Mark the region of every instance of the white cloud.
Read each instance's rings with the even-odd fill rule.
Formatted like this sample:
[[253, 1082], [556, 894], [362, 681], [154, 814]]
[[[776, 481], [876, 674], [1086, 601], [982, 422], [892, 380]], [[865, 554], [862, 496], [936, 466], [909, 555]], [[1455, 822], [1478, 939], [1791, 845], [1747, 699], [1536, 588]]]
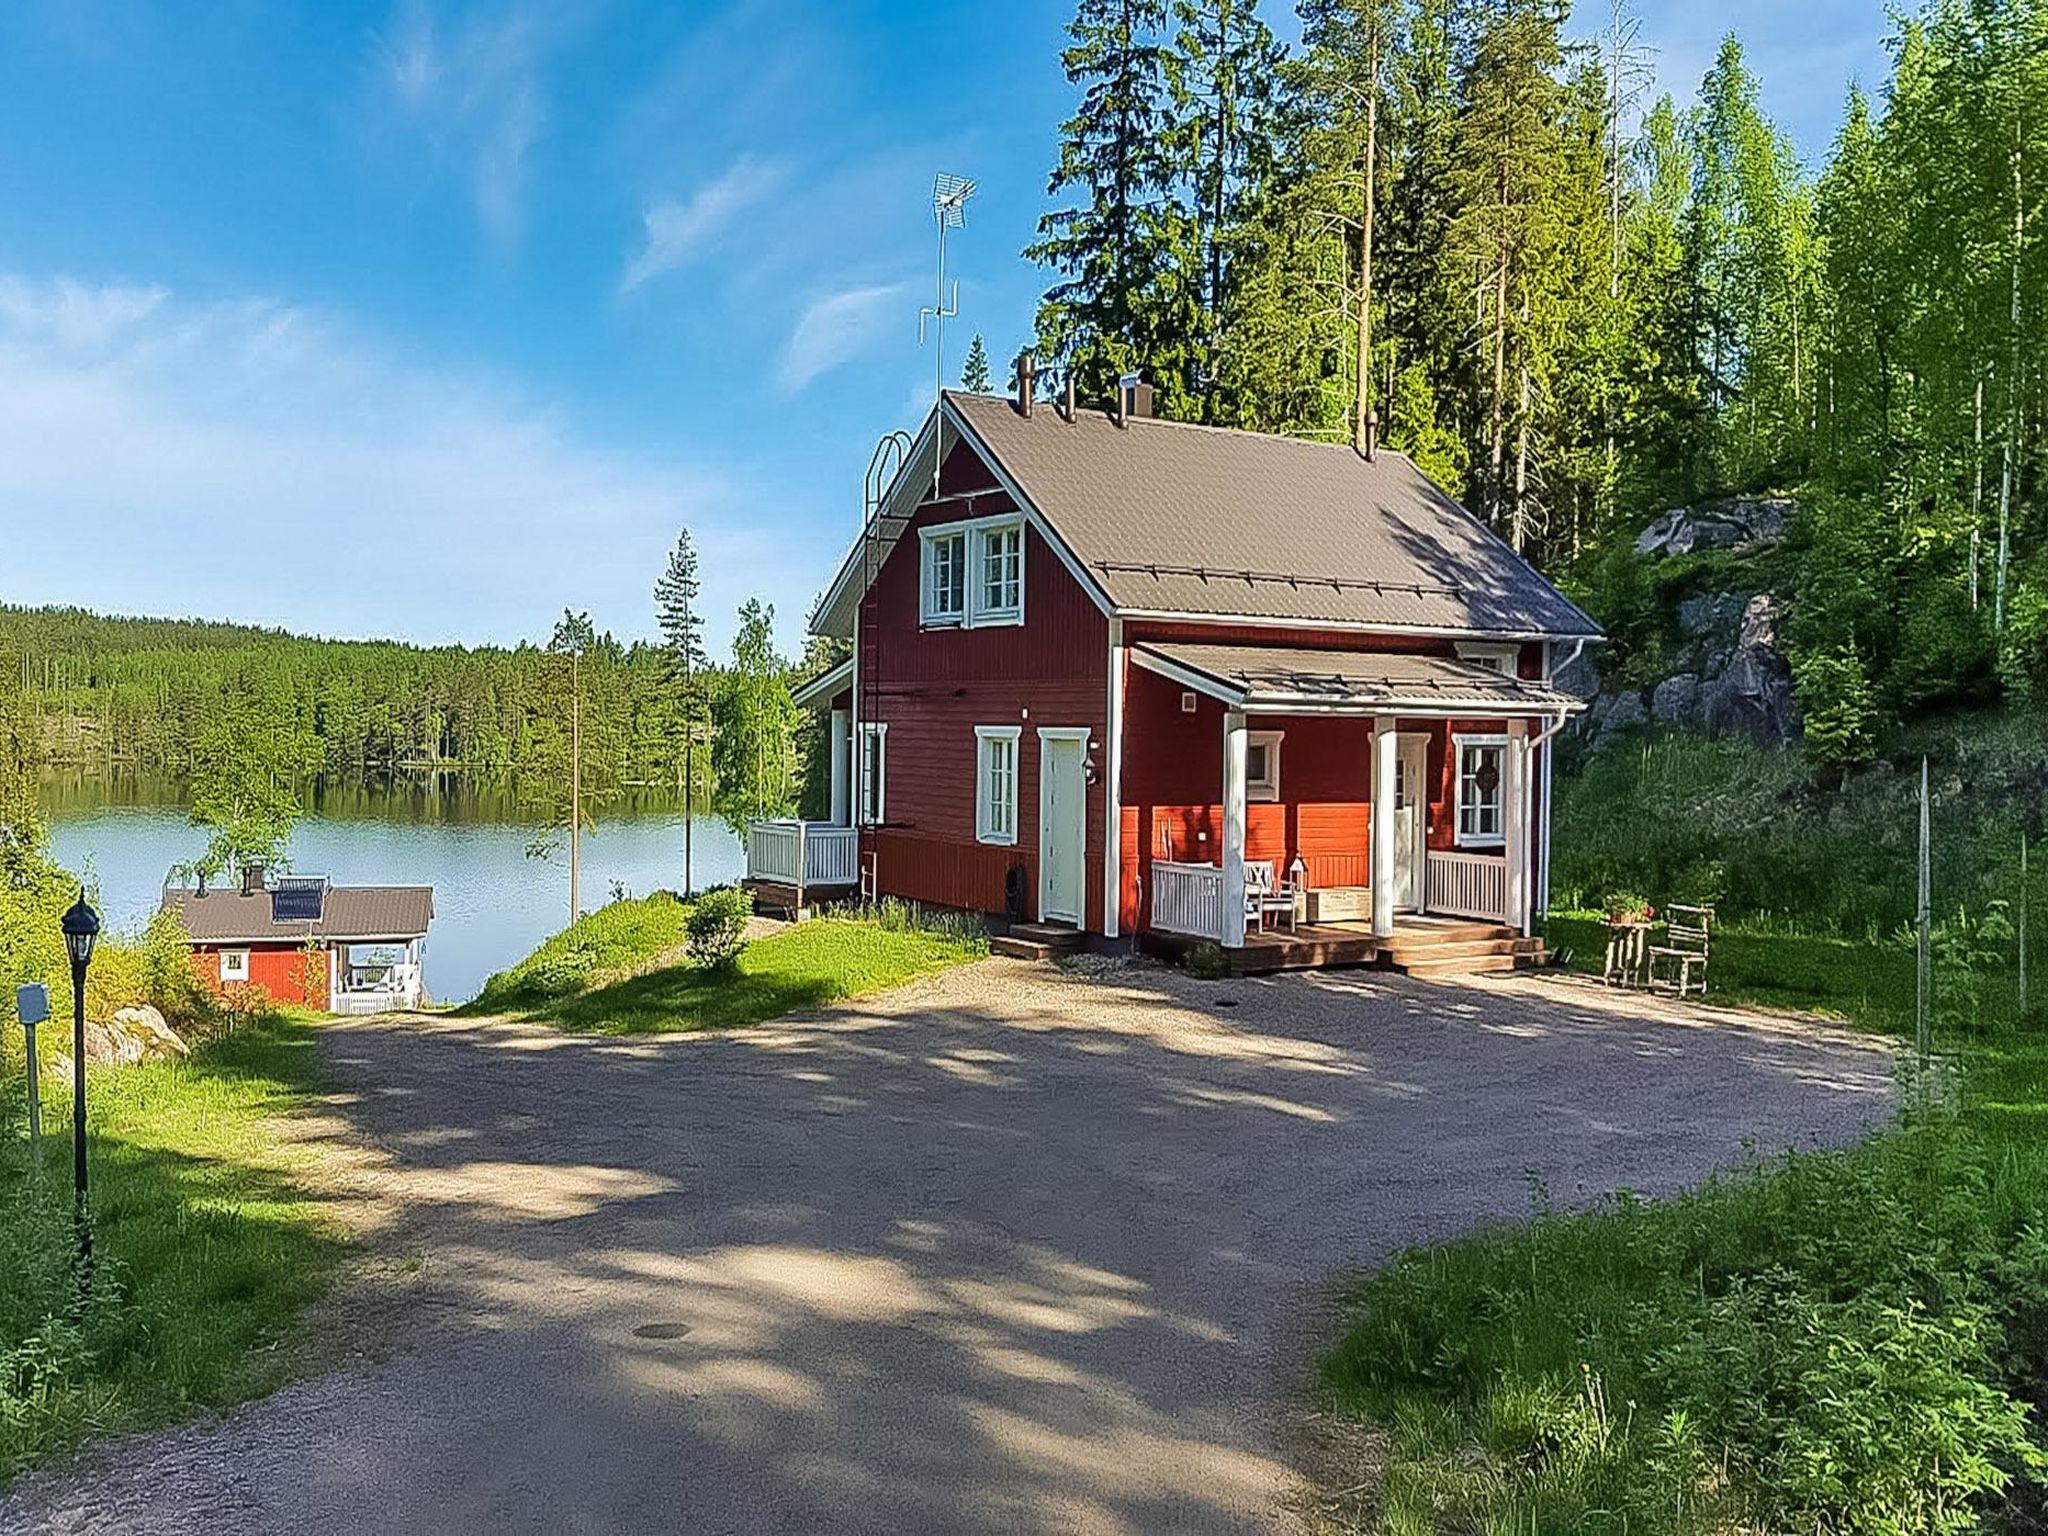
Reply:
[[0, 279], [0, 517], [0, 599], [21, 602], [71, 601], [128, 611], [209, 613], [339, 633], [506, 640], [541, 633], [565, 600], [627, 634], [651, 624], [648, 587], [679, 525], [695, 529], [719, 589], [706, 595], [724, 612], [763, 582], [783, 606], [795, 605], [811, 539], [759, 525], [723, 475], [691, 461], [611, 448], [577, 433], [553, 410], [500, 379], [417, 365], [330, 314], [265, 299], [192, 303], [160, 288]]
[[879, 331], [888, 318], [890, 307], [901, 299], [909, 285], [901, 282], [859, 286], [830, 294], [813, 301], [799, 317], [784, 347], [777, 377], [780, 388], [787, 394], [797, 393], [822, 374], [852, 359]]
[[628, 265], [621, 281], [621, 291], [629, 291], [652, 279], [682, 267], [727, 228], [736, 217], [770, 198], [785, 178], [785, 169], [743, 155], [720, 176], [696, 190], [686, 201], [665, 197], [650, 204], [645, 213], [643, 246]]
[[541, 15], [520, 5], [495, 16], [474, 16], [444, 27], [426, 0], [401, 0], [388, 31], [377, 37], [376, 95], [387, 98], [399, 124], [424, 137], [434, 159], [456, 165], [468, 180], [479, 219], [495, 238], [509, 243], [518, 233], [529, 152], [546, 128], [547, 104], [541, 73], [550, 37]]

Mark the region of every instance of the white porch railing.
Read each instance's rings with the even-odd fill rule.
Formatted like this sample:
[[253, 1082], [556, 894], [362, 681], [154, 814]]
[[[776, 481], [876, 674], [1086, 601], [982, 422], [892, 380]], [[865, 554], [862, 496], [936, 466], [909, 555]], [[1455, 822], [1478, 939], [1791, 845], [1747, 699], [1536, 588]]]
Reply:
[[1152, 863], [1151, 926], [1159, 930], [1219, 940], [1223, 938], [1224, 900], [1222, 868], [1204, 863], [1185, 863], [1156, 860]]
[[822, 822], [777, 820], [754, 822], [749, 826], [747, 872], [750, 879], [794, 886], [851, 886], [858, 883], [858, 834], [855, 828]]
[[401, 962], [388, 965], [348, 966], [341, 974], [341, 988], [330, 997], [330, 1011], [344, 1015], [362, 1015], [416, 1008], [423, 999], [422, 969], [417, 963]]
[[1504, 855], [1431, 851], [1427, 852], [1425, 911], [1504, 922], [1507, 908], [1507, 863]]

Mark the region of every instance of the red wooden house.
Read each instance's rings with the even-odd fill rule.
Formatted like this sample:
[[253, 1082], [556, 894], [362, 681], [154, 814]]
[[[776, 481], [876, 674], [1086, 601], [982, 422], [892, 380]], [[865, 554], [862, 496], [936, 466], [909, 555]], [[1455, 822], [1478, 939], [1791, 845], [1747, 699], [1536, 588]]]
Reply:
[[923, 425], [819, 606], [817, 632], [853, 640], [853, 659], [802, 689], [799, 702], [831, 711], [834, 752], [830, 822], [759, 824], [750, 838], [754, 882], [885, 894], [1172, 949], [1211, 939], [1242, 968], [1351, 961], [1511, 964], [1536, 948], [1526, 936], [1546, 891], [1551, 738], [1578, 704], [1551, 681], [1598, 626], [1400, 454], [1154, 420], [1139, 384], [1114, 412], [1078, 411], [1028, 399], [948, 393]]
[[162, 906], [179, 914], [188, 934], [194, 971], [209, 988], [251, 985], [275, 1000], [341, 1013], [363, 1014], [419, 1007], [425, 1000], [422, 967], [424, 941], [433, 916], [433, 888], [414, 886], [335, 886], [320, 876], [286, 877], [273, 882], [259, 864], [244, 869], [239, 887], [164, 890]]

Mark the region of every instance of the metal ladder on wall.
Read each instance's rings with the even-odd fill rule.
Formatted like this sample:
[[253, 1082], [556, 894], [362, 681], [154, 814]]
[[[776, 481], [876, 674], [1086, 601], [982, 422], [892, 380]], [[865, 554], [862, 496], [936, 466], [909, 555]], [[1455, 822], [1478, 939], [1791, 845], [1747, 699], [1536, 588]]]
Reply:
[[[883, 514], [889, 490], [907, 463], [914, 442], [901, 430], [886, 433], [878, 442], [865, 474], [861, 554], [861, 580], [856, 623], [856, 740], [853, 744], [855, 820], [859, 832], [859, 892], [862, 902], [872, 904], [879, 896], [879, 852], [872, 835], [882, 823], [869, 823], [865, 814], [870, 763], [868, 753], [869, 725], [882, 720], [881, 639], [872, 588], [891, 545]], [[872, 768], [882, 768], [878, 756]]]

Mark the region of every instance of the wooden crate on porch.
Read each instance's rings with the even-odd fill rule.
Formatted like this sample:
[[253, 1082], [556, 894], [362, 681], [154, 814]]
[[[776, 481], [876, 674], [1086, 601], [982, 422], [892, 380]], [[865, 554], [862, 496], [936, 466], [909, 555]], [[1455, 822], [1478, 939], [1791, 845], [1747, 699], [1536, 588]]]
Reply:
[[1372, 913], [1370, 888], [1365, 886], [1335, 886], [1309, 890], [1305, 898], [1305, 921], [1312, 924], [1354, 921], [1370, 921]]

